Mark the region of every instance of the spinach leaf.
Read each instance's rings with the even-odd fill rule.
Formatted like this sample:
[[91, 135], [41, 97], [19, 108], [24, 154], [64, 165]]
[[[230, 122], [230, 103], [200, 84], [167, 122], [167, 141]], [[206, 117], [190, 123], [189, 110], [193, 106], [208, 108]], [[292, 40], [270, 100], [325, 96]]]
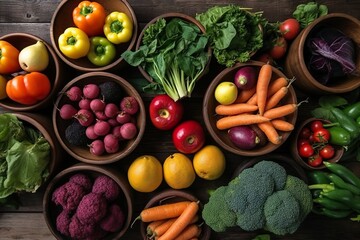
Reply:
[[314, 21], [316, 19], [320, 17], [328, 14], [328, 9], [326, 5], [315, 3], [317, 2], [307, 2], [309, 3], [300, 4], [297, 6], [293, 13], [293, 17], [299, 21], [301, 28], [304, 28]]

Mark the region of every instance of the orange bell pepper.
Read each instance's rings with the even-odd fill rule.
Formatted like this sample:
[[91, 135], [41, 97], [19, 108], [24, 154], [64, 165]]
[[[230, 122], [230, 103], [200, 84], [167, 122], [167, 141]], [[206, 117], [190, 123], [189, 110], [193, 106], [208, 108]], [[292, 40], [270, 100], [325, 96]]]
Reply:
[[78, 4], [78, 5], [73, 11], [72, 16], [73, 14], [73, 21], [76, 26], [80, 29], [84, 31], [88, 36], [89, 37], [103, 34], [103, 27], [105, 22], [106, 16], [106, 12], [103, 6], [97, 2], [83, 1]]
[[50, 81], [46, 75], [42, 73], [38, 72], [33, 72], [23, 75], [19, 75], [8, 81], [6, 85], [6, 92], [9, 98], [14, 101], [26, 105], [31, 105], [36, 103], [41, 100], [45, 99], [49, 94], [51, 89], [51, 85]]
[[0, 74], [10, 74], [18, 71], [21, 69], [19, 63], [18, 58], [20, 51], [10, 43], [6, 41], [2, 40], [0, 40]]

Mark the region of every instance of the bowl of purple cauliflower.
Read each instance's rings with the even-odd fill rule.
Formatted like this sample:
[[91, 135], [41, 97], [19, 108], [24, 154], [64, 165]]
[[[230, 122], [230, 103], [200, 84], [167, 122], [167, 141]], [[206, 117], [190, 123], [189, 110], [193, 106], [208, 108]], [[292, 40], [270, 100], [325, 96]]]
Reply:
[[130, 224], [132, 217], [132, 198], [130, 188], [125, 178], [119, 173], [113, 169], [101, 166], [89, 165], [81, 163], [72, 166], [58, 173], [48, 185], [44, 194], [43, 205], [45, 219], [49, 229], [57, 239], [97, 239], [118, 239], [125, 234]]

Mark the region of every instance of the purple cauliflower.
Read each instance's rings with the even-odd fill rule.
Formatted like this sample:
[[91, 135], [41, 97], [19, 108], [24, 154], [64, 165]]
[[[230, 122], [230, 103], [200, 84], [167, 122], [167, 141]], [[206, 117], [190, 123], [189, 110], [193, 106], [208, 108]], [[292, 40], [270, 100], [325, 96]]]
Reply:
[[86, 193], [84, 190], [84, 188], [77, 184], [73, 182], [66, 182], [66, 183], [59, 187], [53, 192], [52, 197], [52, 201], [57, 205], [61, 205], [65, 210], [70, 211], [75, 210], [83, 197]]
[[56, 227], [58, 231], [62, 234], [66, 236], [70, 236], [69, 230], [69, 226], [71, 219], [71, 213], [66, 210], [64, 210], [57, 216], [56, 221]]
[[107, 212], [107, 214], [100, 222], [100, 227], [104, 230], [108, 232], [115, 232], [121, 229], [124, 223], [125, 219], [125, 215], [120, 206], [116, 204], [112, 204], [109, 208]]
[[95, 225], [93, 224], [84, 224], [78, 219], [76, 215], [73, 215], [73, 216], [69, 225], [69, 231], [71, 238], [76, 239], [85, 239], [91, 236], [96, 232], [95, 229]]
[[90, 178], [86, 175], [81, 173], [77, 173], [69, 178], [69, 182], [73, 182], [78, 184], [84, 188], [86, 192], [92, 191], [91, 190], [92, 186], [92, 182]]
[[80, 202], [76, 210], [76, 217], [84, 224], [88, 224], [92, 225], [97, 223], [106, 215], [107, 207], [107, 202], [105, 198], [101, 195], [92, 192], [85, 195]]
[[112, 201], [116, 199], [119, 195], [120, 189], [117, 183], [111, 178], [107, 176], [103, 175], [99, 176], [95, 179], [92, 189], [92, 192], [100, 194], [104, 196], [108, 201]]

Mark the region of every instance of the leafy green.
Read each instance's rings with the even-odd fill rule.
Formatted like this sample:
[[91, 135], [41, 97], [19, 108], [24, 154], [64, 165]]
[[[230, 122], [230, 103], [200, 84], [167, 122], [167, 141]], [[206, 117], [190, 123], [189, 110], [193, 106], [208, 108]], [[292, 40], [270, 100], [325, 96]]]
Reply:
[[181, 98], [186, 97], [190, 97], [196, 82], [205, 69], [210, 57], [207, 51], [208, 39], [200, 30], [196, 25], [185, 21], [178, 18], [174, 18], [167, 22], [164, 18], [161, 18], [147, 28], [142, 39], [142, 44], [137, 51], [126, 51], [121, 55], [131, 66], [140, 66], [153, 78], [154, 82], [143, 88], [144, 91], [150, 90], [158, 92], [160, 88], [167, 93], [170, 97], [176, 101]]
[[328, 14], [328, 9], [326, 5], [315, 3], [317, 2], [307, 2], [309, 3], [300, 4], [298, 5], [293, 13], [293, 17], [299, 21], [301, 28], [304, 28], [314, 21], [316, 19], [320, 17]]
[[5, 203], [5, 199], [15, 192], [20, 191], [35, 192], [47, 177], [49, 173], [47, 166], [50, 158], [50, 145], [46, 139], [42, 136], [40, 132], [32, 128], [24, 126], [22, 122], [13, 114], [5, 113], [0, 115], [0, 163], [0, 199]]
[[215, 6], [202, 13], [196, 15], [196, 19], [206, 28], [206, 34], [209, 38], [213, 51], [215, 57], [219, 63], [228, 67], [232, 66], [237, 62], [244, 62], [248, 61], [253, 53], [260, 49], [263, 45], [263, 36], [261, 28], [261, 22], [264, 21], [260, 13], [251, 13], [249, 8], [243, 8], [233, 5], [229, 5], [225, 6]]

